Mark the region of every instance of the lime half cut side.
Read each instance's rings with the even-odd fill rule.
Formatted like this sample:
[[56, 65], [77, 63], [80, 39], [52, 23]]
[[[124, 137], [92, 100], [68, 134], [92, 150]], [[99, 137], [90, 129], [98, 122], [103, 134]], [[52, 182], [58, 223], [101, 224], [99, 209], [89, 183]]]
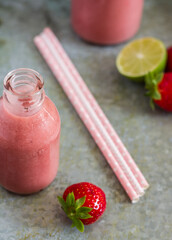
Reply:
[[151, 37], [148, 37], [136, 40], [135, 40], [126, 45], [121, 51], [117, 57], [116, 64], [118, 71], [123, 75], [133, 80], [138, 81], [143, 81], [145, 76], [148, 72], [158, 73], [163, 71], [166, 65], [167, 57], [167, 52], [166, 48], [163, 43], [159, 40]]

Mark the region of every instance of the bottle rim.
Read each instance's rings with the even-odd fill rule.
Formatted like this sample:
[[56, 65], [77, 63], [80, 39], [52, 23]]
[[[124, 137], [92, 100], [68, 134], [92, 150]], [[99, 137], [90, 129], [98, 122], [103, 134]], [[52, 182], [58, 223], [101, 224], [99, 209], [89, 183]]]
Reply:
[[[35, 91], [32, 91], [28, 92], [29, 95], [31, 95], [35, 94], [40, 91], [43, 87], [44, 85], [44, 81], [41, 75], [36, 71], [30, 68], [19, 68], [11, 71], [5, 76], [4, 81], [4, 86], [5, 90], [9, 91], [9, 87], [10, 85], [10, 90], [16, 95], [22, 96], [20, 95], [26, 95], [27, 93], [23, 93], [15, 91], [15, 88], [13, 80], [17, 77], [24, 75], [29, 75], [34, 81], [35, 79]], [[39, 81], [39, 89], [36, 90], [36, 87], [38, 83]], [[40, 84], [41, 81], [41, 86]]]

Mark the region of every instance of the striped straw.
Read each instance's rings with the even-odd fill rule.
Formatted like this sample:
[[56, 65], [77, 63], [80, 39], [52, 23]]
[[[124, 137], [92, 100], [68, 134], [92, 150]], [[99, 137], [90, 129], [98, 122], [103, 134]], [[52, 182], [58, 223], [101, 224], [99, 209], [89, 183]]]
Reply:
[[[61, 51], [59, 55], [59, 49], [52, 41], [52, 40], [46, 32], [51, 31], [46, 29], [41, 35], [35, 38], [35, 43], [50, 67], [56, 77], [62, 86], [67, 95], [74, 106], [76, 110], [88, 129], [102, 152], [115, 173], [128, 195], [133, 202], [137, 201], [144, 192], [142, 187], [127, 164], [121, 153], [118, 149], [113, 140], [104, 126], [103, 123], [97, 115], [97, 113], [85, 96], [81, 90], [78, 83], [72, 74], [70, 69], [67, 63], [64, 59], [60, 54], [64, 53]], [[60, 44], [60, 50], [64, 50]], [[89, 91], [89, 96], [93, 97], [92, 96]], [[105, 115], [101, 112], [103, 114], [106, 121], [107, 122]], [[80, 77], [80, 81], [84, 81]]]
[[108, 119], [104, 117], [104, 114], [97, 102], [93, 96], [90, 92], [88, 88], [78, 72], [73, 64], [69, 58], [58, 40], [54, 34], [50, 29], [51, 28], [44, 28], [44, 33], [50, 38], [54, 45], [60, 56], [68, 67], [70, 71], [70, 72], [75, 79], [77, 83], [89, 102], [104, 126], [105, 126], [108, 133], [112, 139], [122, 155], [126, 162], [137, 179], [140, 185], [143, 189], [147, 189], [149, 186], [145, 178], [132, 158], [120, 139], [110, 123]]

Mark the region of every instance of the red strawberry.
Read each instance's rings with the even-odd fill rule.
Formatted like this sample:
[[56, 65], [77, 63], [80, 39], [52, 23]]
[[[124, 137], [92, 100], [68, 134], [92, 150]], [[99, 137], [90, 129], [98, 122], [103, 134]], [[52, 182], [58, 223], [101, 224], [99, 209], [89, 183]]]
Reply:
[[95, 222], [103, 213], [105, 211], [106, 205], [106, 198], [105, 194], [100, 188], [95, 185], [91, 183], [85, 182], [80, 182], [82, 183], [77, 183], [70, 186], [64, 191], [63, 197], [58, 197], [58, 199], [62, 207], [62, 208], [67, 215], [72, 221], [73, 222], [72, 227], [76, 227], [79, 231], [83, 232], [84, 230], [84, 225], [91, 224]]
[[167, 50], [167, 57], [168, 55], [167, 59], [166, 70], [166, 72], [172, 72], [172, 47], [169, 47]]
[[168, 73], [163, 73], [156, 75], [152, 74], [154, 73], [149, 73], [146, 77], [145, 79], [147, 92], [147, 95], [150, 96], [151, 100], [151, 105], [153, 109], [154, 107], [153, 102], [157, 104], [158, 106], [167, 111], [172, 111], [172, 73], [170, 72]]

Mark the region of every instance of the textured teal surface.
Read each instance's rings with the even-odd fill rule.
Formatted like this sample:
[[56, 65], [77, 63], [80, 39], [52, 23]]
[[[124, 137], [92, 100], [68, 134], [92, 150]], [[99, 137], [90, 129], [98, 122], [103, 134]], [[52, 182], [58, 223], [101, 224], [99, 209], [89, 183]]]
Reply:
[[[62, 0], [29, 0], [0, 0], [0, 93], [2, 94], [4, 76], [11, 70], [20, 67], [30, 67], [41, 73], [45, 81], [45, 89], [47, 94], [55, 103], [60, 113], [62, 125], [61, 138], [60, 167], [55, 181], [46, 189], [37, 194], [25, 197], [12, 194], [0, 187], [0, 240], [50, 240], [100, 240], [127, 240], [131, 239], [160, 240], [170, 240], [172, 235], [172, 170], [171, 165], [172, 147], [172, 114], [168, 114], [159, 109], [152, 113], [149, 105], [149, 101], [144, 95], [143, 85], [133, 83], [119, 75], [115, 66], [115, 58], [125, 44], [103, 47], [88, 44], [80, 39], [72, 30], [70, 24], [70, 2]], [[54, 78], [46, 64], [33, 44], [33, 37], [39, 33], [48, 24], [56, 34], [95, 97], [148, 181], [151, 187], [143, 198], [136, 204], [132, 205], [115, 176], [81, 121], [59, 85]], [[70, 227], [70, 222], [64, 215], [57, 201], [57, 195], [61, 194], [68, 185], [81, 181], [89, 181], [99, 186], [105, 191], [107, 198], [107, 210], [101, 219], [96, 223], [86, 227], [83, 235]], [[172, 5], [171, 1], [146, 0], [141, 27], [135, 37], [153, 36], [163, 40], [166, 46], [172, 45]]]

